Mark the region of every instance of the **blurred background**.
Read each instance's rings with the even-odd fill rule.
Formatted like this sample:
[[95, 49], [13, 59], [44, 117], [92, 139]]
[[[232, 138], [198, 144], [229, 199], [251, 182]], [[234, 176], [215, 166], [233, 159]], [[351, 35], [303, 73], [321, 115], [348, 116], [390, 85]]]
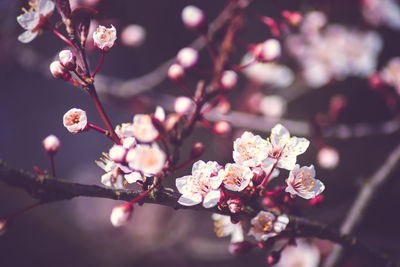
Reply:
[[[393, 7], [368, 9], [367, 1], [294, 1], [255, 0], [250, 5], [246, 25], [240, 33], [231, 63], [239, 64], [246, 53], [246, 43], [259, 43], [271, 37], [270, 28], [253, 17], [257, 14], [282, 20], [279, 14], [280, 8], [307, 13], [314, 10], [325, 12], [327, 20], [315, 36], [307, 36], [305, 27], [287, 27], [280, 39], [282, 46], [282, 56], [272, 65], [260, 65], [241, 73], [235, 90], [227, 95], [233, 111], [254, 128], [236, 127], [233, 120], [232, 131], [221, 137], [199, 125], [187, 141], [183, 153], [189, 153], [191, 145], [197, 141], [204, 142], [206, 150], [202, 160], [215, 160], [222, 164], [232, 161], [233, 140], [247, 129], [265, 137], [269, 136], [269, 123], [290, 120], [302, 123], [286, 125], [295, 136], [307, 131], [311, 144], [307, 152], [297, 158], [301, 165], [316, 165], [318, 179], [326, 184], [325, 200], [322, 204], [302, 209], [303, 215], [338, 227], [364, 181], [374, 173], [399, 141], [399, 94], [394, 85], [384, 92], [370, 87], [369, 78], [374, 72], [381, 72], [392, 58], [399, 56], [400, 39], [399, 32], [400, 11]], [[110, 210], [119, 203], [106, 199], [76, 198], [71, 200], [40, 206], [18, 217], [0, 239], [0, 266], [154, 266], [158, 265], [175, 266], [265, 266], [266, 255], [258, 249], [243, 257], [234, 257], [228, 253], [229, 238], [220, 239], [215, 236], [209, 212], [175, 211], [170, 208], [145, 204], [141, 207], [135, 207], [133, 218], [126, 227], [114, 228], [109, 221]], [[52, 78], [47, 66], [65, 46], [54, 34], [46, 32], [27, 45], [18, 42], [17, 37], [24, 30], [16, 23], [16, 18], [27, 5], [26, 1], [1, 0], [0, 5], [0, 73], [1, 82], [0, 99], [0, 157], [14, 167], [32, 170], [34, 166], [50, 170], [49, 160], [42, 147], [42, 141], [49, 133], [60, 137], [61, 147], [55, 159], [58, 176], [81, 183], [99, 185], [103, 171], [94, 163], [111, 145], [110, 141], [93, 131], [73, 136], [62, 126], [62, 115], [73, 106], [86, 110], [91, 123], [103, 125], [89, 96], [82, 89]], [[106, 56], [97, 81], [102, 101], [114, 125], [131, 121], [134, 114], [153, 112], [155, 105], [163, 105], [170, 113], [174, 98], [183, 93], [163, 74], [158, 83], [138, 95], [138, 87], [120, 86], [121, 81], [131, 81], [151, 72], [161, 64], [175, 57], [177, 52], [198, 37], [196, 33], [185, 28], [180, 17], [181, 10], [188, 4], [193, 4], [204, 10], [208, 22], [212, 22], [226, 5], [228, 1], [102, 0], [70, 1], [75, 6], [89, 6], [99, 11], [96, 21], [103, 25], [114, 24], [119, 34], [129, 25], [139, 25], [132, 34], [137, 34], [140, 41], [125, 40], [119, 35], [118, 44]], [[400, 218], [397, 214], [400, 171], [398, 167], [381, 194], [374, 200], [356, 234], [362, 240], [372, 246], [395, 253], [399, 252]], [[26, 192], [0, 183], [0, 218], [35, 202]], [[322, 138], [308, 129], [315, 124], [327, 124], [327, 117], [332, 110], [332, 103], [344, 104], [333, 123], [328, 122], [330, 130], [339, 125], [351, 126], [363, 123], [356, 136], [333, 130]], [[203, 72], [194, 69], [187, 72], [187, 84], [193, 91], [198, 80], [209, 77]], [[373, 266], [361, 255], [352, 254], [342, 266]], [[88, 43], [88, 53], [92, 70], [97, 64], [101, 54]], [[200, 53], [200, 66], [206, 70], [213, 65], [204, 48]], [[373, 10], [391, 11], [389, 23]], [[331, 244], [318, 241], [322, 258]], [[333, 148], [333, 152], [324, 156], [319, 153], [326, 146]], [[190, 166], [179, 171], [175, 177], [180, 177], [190, 172]], [[392, 127], [374, 131], [385, 122], [390, 122]], [[54, 14], [51, 21], [55, 23], [60, 20], [59, 14]], [[217, 33], [215, 39], [218, 43], [224, 35]], [[240, 126], [245, 122], [235, 121]]]

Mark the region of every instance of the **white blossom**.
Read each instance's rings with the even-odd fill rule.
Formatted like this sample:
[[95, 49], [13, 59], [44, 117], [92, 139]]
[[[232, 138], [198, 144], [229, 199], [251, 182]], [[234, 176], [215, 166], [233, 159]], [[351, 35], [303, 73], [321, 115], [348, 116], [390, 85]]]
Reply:
[[66, 49], [68, 50], [63, 50], [59, 52], [59, 58], [60, 62], [63, 66], [69, 70], [73, 70], [75, 68], [76, 64], [76, 58], [71, 51], [71, 50]]
[[116, 162], [120, 162], [124, 161], [126, 153], [127, 153], [126, 149], [121, 145], [115, 145], [111, 147], [108, 154], [109, 154], [110, 159]]
[[123, 180], [124, 180], [123, 174], [127, 173], [131, 173], [132, 171], [128, 168], [111, 160], [110, 159], [107, 154], [103, 154], [105, 156], [98, 161], [96, 161], [96, 164], [106, 172], [106, 173], [101, 176], [101, 183], [109, 187], [113, 187], [117, 189], [122, 189], [124, 188], [123, 184]]
[[184, 8], [181, 13], [181, 17], [184, 24], [187, 28], [192, 29], [200, 27], [204, 22], [205, 18], [204, 12], [196, 6], [190, 5]]
[[161, 171], [165, 164], [166, 156], [165, 152], [160, 149], [156, 143], [152, 143], [151, 145], [142, 144], [144, 145], [138, 145], [134, 148], [130, 149], [126, 157], [126, 161], [127, 161], [130, 168], [137, 171], [141, 171], [144, 175], [148, 176], [152, 176], [156, 174]]
[[297, 155], [299, 155], [305, 152], [309, 145], [309, 141], [304, 138], [290, 137], [290, 133], [285, 127], [280, 124], [276, 124], [271, 131], [271, 135], [269, 139], [268, 137], [267, 148], [268, 158], [263, 161], [263, 166], [266, 167], [278, 161], [277, 167], [283, 168], [289, 170], [293, 169], [296, 162]]
[[117, 38], [117, 35], [115, 27], [112, 24], [110, 28], [107, 28], [101, 25], [100, 24], [94, 33], [93, 32], [93, 37], [94, 43], [98, 48], [104, 51], [106, 51], [113, 47]]
[[278, 118], [282, 117], [282, 116], [285, 112], [287, 107], [287, 103], [285, 99], [278, 95], [269, 95], [263, 97], [260, 102], [260, 110], [263, 115], [267, 117]]
[[121, 34], [121, 41], [124, 45], [132, 47], [137, 47], [141, 46], [144, 42], [146, 38], [146, 31], [142, 26], [133, 24], [129, 25], [124, 28]]
[[319, 150], [317, 155], [317, 159], [318, 163], [322, 168], [329, 169], [334, 169], [339, 163], [340, 157], [338, 151], [332, 147], [325, 146]]
[[194, 66], [197, 63], [198, 59], [198, 51], [193, 48], [189, 47], [184, 47], [186, 48], [182, 48], [177, 54], [176, 58], [177, 60], [183, 68], [190, 68]]
[[396, 57], [391, 59], [383, 69], [380, 75], [385, 83], [389, 84], [389, 85], [394, 87], [399, 95], [400, 95], [400, 57]]
[[133, 137], [134, 135], [133, 124], [131, 123], [122, 123], [121, 125], [118, 125], [115, 127], [115, 131], [119, 138], [123, 139], [129, 137]]
[[53, 153], [57, 152], [60, 146], [60, 140], [54, 135], [49, 135], [44, 139], [42, 143], [44, 148], [47, 153]]
[[73, 108], [64, 114], [63, 119], [63, 123], [65, 127], [66, 127], [68, 131], [74, 134], [84, 131], [86, 128], [88, 123], [87, 120], [86, 112], [83, 110], [75, 108]]
[[179, 114], [185, 115], [189, 114], [193, 111], [195, 107], [195, 102], [194, 104], [193, 100], [188, 97], [183, 96], [179, 96], [181, 97], [176, 98], [174, 102], [174, 111]]
[[[133, 134], [137, 139], [138, 140], [142, 142], [151, 142], [155, 140], [159, 135], [158, 131], [154, 126], [152, 122], [151, 116], [148, 114], [138, 114], [134, 116], [132, 129], [133, 133]], [[158, 120], [163, 121], [165, 120], [165, 113], [163, 109], [161, 107], [157, 106], [156, 110], [154, 115]]]
[[17, 21], [20, 25], [20, 26], [26, 30], [25, 32], [18, 36], [18, 40], [23, 43], [28, 43], [32, 41], [38, 34], [41, 28], [48, 18], [48, 17], [52, 15], [55, 6], [53, 2], [49, 0], [38, 0], [36, 1], [29, 2], [30, 8], [29, 10], [23, 9], [24, 12], [25, 13], [17, 17]]
[[253, 174], [250, 168], [245, 166], [233, 163], [228, 163], [223, 170], [219, 171], [218, 175], [222, 177], [224, 186], [227, 189], [233, 191], [238, 191], [238, 192], [243, 190], [248, 186], [250, 182], [253, 177]]
[[269, 39], [256, 46], [254, 53], [257, 60], [262, 61], [271, 61], [276, 59], [280, 56], [281, 52], [281, 47], [279, 41], [275, 39]]
[[221, 76], [221, 81], [220, 81], [223, 88], [227, 90], [233, 89], [236, 85], [237, 83], [238, 77], [237, 73], [231, 70], [227, 70], [223, 72]]
[[238, 138], [234, 141], [234, 145], [233, 158], [235, 162], [244, 166], [251, 167], [255, 167], [262, 164], [262, 161], [269, 155], [267, 154], [268, 150], [267, 141], [263, 139], [258, 135], [254, 135], [250, 132], [244, 132], [240, 138]]
[[256, 240], [259, 241], [266, 241], [268, 238], [276, 236], [277, 234], [274, 230], [274, 221], [276, 220], [276, 216], [273, 214], [269, 212], [265, 211], [260, 211], [253, 219], [252, 217], [251, 223], [252, 227], [251, 227], [249, 232], [248, 235], [253, 235]]
[[320, 260], [320, 253], [318, 249], [315, 245], [307, 243], [302, 239], [296, 239], [296, 246], [288, 246], [282, 251], [280, 261], [274, 267], [318, 267]]
[[217, 236], [220, 237], [231, 236], [231, 243], [236, 243], [245, 241], [244, 240], [243, 226], [240, 223], [234, 224], [231, 221], [231, 220], [230, 216], [222, 215], [215, 213], [211, 215], [214, 222], [214, 230]]
[[286, 180], [287, 186], [285, 191], [293, 195], [297, 195], [305, 199], [310, 199], [315, 197], [324, 191], [325, 187], [323, 183], [319, 180], [314, 178], [315, 176], [315, 170], [313, 165], [300, 167], [297, 163], [294, 168], [290, 171], [288, 179]]
[[373, 26], [386, 25], [395, 30], [400, 30], [400, 7], [397, 1], [393, 0], [362, 0], [362, 13], [366, 21]]
[[193, 166], [192, 170], [192, 174], [176, 179], [176, 186], [178, 190], [182, 195], [178, 201], [181, 205], [188, 206], [192, 206], [203, 202], [203, 207], [208, 208], [216, 206], [220, 199], [221, 195], [219, 188], [222, 182], [223, 178], [217, 175], [221, 168], [218, 163], [210, 161], [206, 163], [200, 160], [196, 162]]
[[131, 205], [123, 204], [122, 205], [114, 207], [112, 210], [110, 217], [110, 220], [113, 226], [115, 227], [119, 227], [124, 225], [128, 222], [132, 215], [133, 208]]

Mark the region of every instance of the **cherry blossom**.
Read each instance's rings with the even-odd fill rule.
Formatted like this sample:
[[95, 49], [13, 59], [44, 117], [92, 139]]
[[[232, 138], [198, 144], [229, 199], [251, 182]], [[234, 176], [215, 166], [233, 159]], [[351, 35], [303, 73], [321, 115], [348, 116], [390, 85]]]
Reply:
[[245, 189], [249, 184], [252, 178], [253, 178], [253, 174], [250, 168], [242, 165], [228, 163], [225, 167], [225, 169], [220, 171], [218, 175], [222, 177], [223, 179], [223, 183], [225, 188], [232, 191], [241, 191]]
[[[147, 114], [138, 114], [134, 116], [132, 129], [133, 133], [133, 134], [137, 139], [138, 140], [142, 142], [151, 142], [155, 140], [159, 135], [159, 133], [152, 123], [151, 115]], [[157, 120], [164, 121], [165, 119], [165, 114], [164, 110], [160, 107], [158, 106], [156, 109], [154, 116]]]
[[104, 157], [102, 159], [101, 157], [99, 161], [96, 161], [96, 164], [106, 172], [106, 173], [101, 176], [101, 183], [109, 187], [113, 187], [117, 189], [122, 189], [124, 188], [123, 184], [123, 180], [124, 180], [123, 174], [127, 173], [131, 173], [132, 171], [128, 168], [111, 160], [110, 159], [107, 154], [103, 153]]
[[324, 191], [325, 187], [323, 183], [317, 179], [315, 179], [315, 170], [313, 165], [301, 167], [297, 163], [290, 173], [289, 172], [289, 177], [286, 182], [287, 184], [285, 191], [293, 195], [297, 195], [301, 197], [306, 199], [310, 199], [315, 197]]
[[245, 241], [244, 240], [243, 226], [239, 223], [235, 224], [231, 223], [231, 219], [230, 216], [222, 215], [214, 213], [213, 215], [212, 213], [212, 218], [214, 222], [214, 230], [217, 236], [220, 237], [231, 236], [231, 243], [236, 243]]
[[266, 241], [268, 238], [273, 237], [284, 230], [289, 222], [289, 218], [285, 215], [281, 215], [277, 217], [270, 212], [264, 211], [260, 211], [251, 221], [252, 226], [248, 234], [253, 236], [258, 241]]
[[101, 25], [99, 25], [95, 32], [93, 34], [93, 38], [95, 46], [104, 51], [106, 51], [113, 47], [117, 38], [117, 35], [115, 27], [112, 24], [110, 28], [107, 28]]
[[203, 202], [203, 207], [208, 208], [215, 207], [220, 200], [221, 194], [219, 188], [223, 181], [223, 177], [217, 175], [221, 168], [218, 163], [210, 161], [206, 163], [200, 160], [196, 162], [193, 166], [192, 170], [192, 174], [176, 179], [176, 186], [178, 190], [182, 195], [178, 201], [181, 205], [188, 206], [192, 206]]
[[161, 171], [165, 164], [166, 158], [165, 152], [160, 149], [156, 143], [152, 143], [151, 145], [144, 144], [142, 145], [138, 145], [134, 148], [130, 149], [126, 157], [126, 161], [128, 162], [130, 168], [134, 170], [141, 171], [144, 175], [148, 176], [152, 176], [156, 174]]
[[69, 132], [76, 134], [85, 130], [88, 124], [87, 119], [86, 112], [83, 110], [75, 108], [73, 108], [64, 114], [63, 119], [63, 123]]
[[267, 141], [263, 139], [258, 135], [254, 135], [250, 132], [244, 132], [241, 137], [234, 141], [234, 145], [233, 158], [235, 162], [244, 166], [251, 167], [255, 167], [261, 164], [263, 160], [267, 159], [268, 153], [268, 146]]
[[133, 211], [133, 206], [131, 205], [122, 204], [122, 205], [114, 207], [112, 210], [110, 217], [110, 220], [113, 226], [115, 227], [119, 227], [124, 225], [128, 222], [132, 215]]
[[320, 260], [320, 253], [317, 247], [314, 245], [307, 243], [302, 239], [296, 239], [296, 246], [288, 246], [282, 251], [280, 261], [274, 267], [318, 267]]

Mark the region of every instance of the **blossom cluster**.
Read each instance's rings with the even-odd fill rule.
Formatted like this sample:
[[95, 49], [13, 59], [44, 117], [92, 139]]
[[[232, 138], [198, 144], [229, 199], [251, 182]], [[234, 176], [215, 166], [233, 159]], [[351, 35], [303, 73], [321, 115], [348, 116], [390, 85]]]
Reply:
[[111, 147], [108, 153], [104, 153], [102, 158], [96, 162], [98, 166], [102, 168], [106, 173], [101, 177], [101, 181], [104, 185], [122, 189], [124, 185], [139, 182], [145, 182], [147, 177], [154, 176], [158, 174], [164, 167], [166, 160], [166, 154], [155, 142], [159, 136], [159, 133], [152, 123], [152, 116], [162, 122], [165, 118], [165, 112], [161, 107], [157, 107], [154, 115], [144, 114], [139, 114], [135, 115], [132, 123], [126, 123], [116, 126], [115, 131], [120, 139], [121, 144], [116, 144]]

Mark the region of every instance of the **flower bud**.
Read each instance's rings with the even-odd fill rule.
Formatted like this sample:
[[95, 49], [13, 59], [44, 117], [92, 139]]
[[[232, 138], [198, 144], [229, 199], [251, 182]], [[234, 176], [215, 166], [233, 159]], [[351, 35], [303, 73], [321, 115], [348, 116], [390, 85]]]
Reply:
[[229, 246], [229, 251], [232, 255], [237, 256], [242, 256], [246, 254], [251, 251], [251, 249], [255, 247], [256, 246], [247, 241], [242, 241], [244, 242], [232, 243]]
[[181, 96], [177, 98], [176, 97], [174, 104], [174, 111], [179, 114], [184, 115], [190, 114], [194, 109], [194, 102], [188, 97]]
[[222, 73], [221, 80], [221, 84], [222, 88], [226, 90], [230, 90], [234, 88], [236, 86], [238, 78], [238, 76], [235, 72], [231, 70], [227, 70]]
[[294, 26], [298, 26], [301, 22], [303, 18], [303, 17], [300, 13], [296, 12], [292, 12], [287, 10], [283, 10], [281, 14], [286, 20], [290, 25]]
[[54, 78], [59, 79], [61, 79], [67, 81], [71, 76], [70, 72], [59, 62], [61, 61], [53, 61], [50, 65], [50, 71]]
[[114, 207], [112, 210], [111, 214], [110, 219], [111, 222], [114, 227], [119, 227], [124, 225], [128, 222], [132, 215], [133, 211], [133, 206], [128, 204], [122, 204], [122, 205]]
[[188, 29], [199, 29], [204, 25], [205, 17], [204, 12], [196, 6], [190, 5], [184, 8], [181, 13], [181, 17], [184, 24]]
[[221, 120], [221, 121], [216, 122], [213, 127], [213, 131], [218, 135], [224, 136], [225, 135], [229, 135], [227, 134], [231, 133], [232, 128], [229, 122]]
[[3, 219], [4, 220], [0, 220], [0, 236], [4, 234], [5, 234], [6, 230], [7, 222], [7, 220]]
[[121, 43], [125, 45], [126, 46], [133, 47], [137, 47], [141, 46], [144, 42], [146, 37], [146, 33], [145, 29], [141, 26], [132, 24], [124, 28], [121, 34]]
[[54, 135], [49, 135], [44, 139], [42, 143], [44, 148], [46, 152], [47, 153], [51, 154], [55, 154], [58, 150], [60, 146], [60, 140]]
[[119, 145], [115, 145], [109, 149], [109, 155], [110, 159], [114, 161], [115, 162], [123, 162], [125, 158], [126, 152], [126, 150], [123, 146]]
[[205, 149], [203, 143], [199, 142], [196, 142], [192, 147], [190, 155], [190, 158], [194, 159], [199, 157], [203, 154]]
[[267, 258], [267, 262], [269, 265], [273, 265], [279, 262], [281, 253], [280, 251], [274, 251], [270, 253]]
[[336, 149], [326, 146], [319, 150], [319, 151], [317, 155], [317, 159], [318, 163], [322, 168], [329, 169], [333, 169], [338, 165], [340, 156]]
[[86, 112], [83, 110], [75, 108], [73, 108], [66, 112], [63, 117], [63, 121], [64, 127], [66, 127], [68, 131], [74, 134], [76, 134], [86, 130], [88, 124], [87, 119]]
[[101, 50], [105, 52], [112, 48], [115, 44], [116, 38], [117, 40], [117, 35], [115, 27], [112, 24], [110, 28], [107, 28], [101, 25], [99, 25], [95, 32], [93, 34], [94, 45], [97, 47]]
[[265, 61], [271, 61], [276, 59], [280, 56], [281, 52], [281, 47], [279, 41], [275, 39], [268, 39], [262, 43], [257, 45], [254, 50], [254, 54], [257, 60], [262, 62]]
[[231, 105], [229, 101], [229, 100], [225, 99], [227, 98], [222, 98], [219, 102], [216, 108], [220, 113], [225, 115], [229, 113], [231, 109]]
[[242, 208], [242, 201], [238, 198], [234, 199], [231, 199], [229, 202], [228, 207], [231, 212], [232, 213], [234, 214], [240, 212]]
[[194, 66], [197, 63], [198, 59], [198, 51], [190, 47], [186, 47], [186, 48], [181, 49], [178, 53], [176, 57], [177, 60], [183, 68], [190, 68]]
[[283, 117], [281, 116], [285, 113], [287, 106], [287, 104], [285, 99], [278, 95], [268, 95], [270, 96], [265, 96], [261, 99], [260, 104], [260, 110], [263, 114], [263, 115], [267, 117], [278, 118]]
[[76, 58], [70, 50], [62, 50], [59, 54], [59, 58], [60, 62], [66, 69], [70, 70], [74, 70], [76, 66]]
[[175, 63], [170, 66], [168, 70], [168, 76], [171, 81], [175, 82], [179, 82], [183, 81], [184, 77], [185, 74], [184, 69], [181, 65]]

